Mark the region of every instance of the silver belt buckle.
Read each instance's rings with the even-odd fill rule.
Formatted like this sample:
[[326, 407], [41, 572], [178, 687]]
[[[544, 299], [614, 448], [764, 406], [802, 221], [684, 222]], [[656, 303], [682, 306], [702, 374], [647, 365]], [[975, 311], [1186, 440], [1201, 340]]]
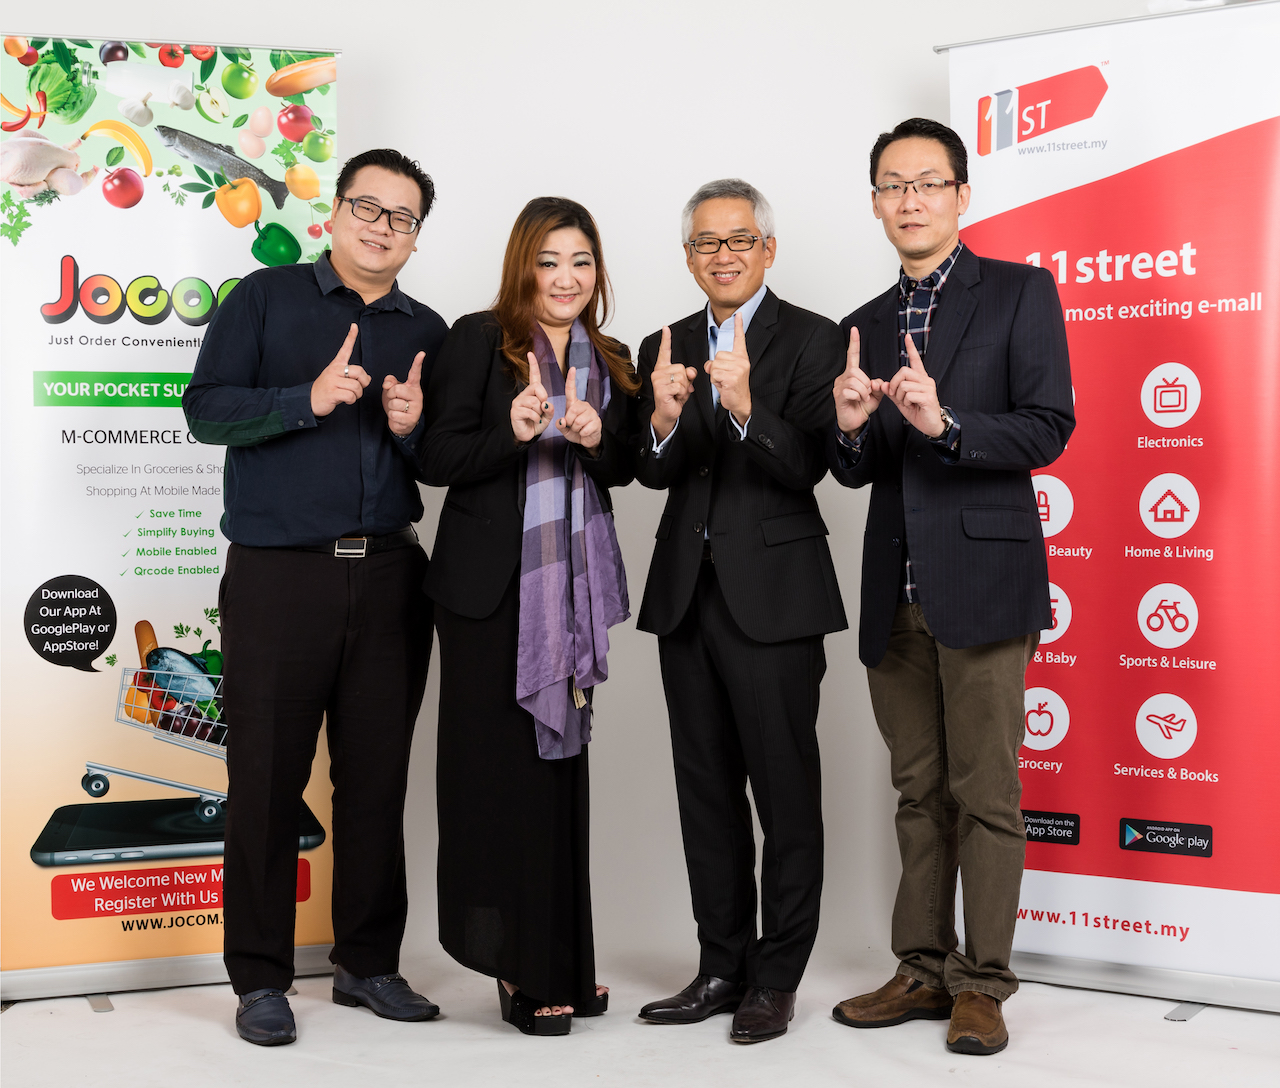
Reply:
[[368, 541], [367, 537], [355, 537], [351, 538], [340, 538], [335, 543], [334, 556], [338, 558], [364, 558], [367, 553], [367, 547]]

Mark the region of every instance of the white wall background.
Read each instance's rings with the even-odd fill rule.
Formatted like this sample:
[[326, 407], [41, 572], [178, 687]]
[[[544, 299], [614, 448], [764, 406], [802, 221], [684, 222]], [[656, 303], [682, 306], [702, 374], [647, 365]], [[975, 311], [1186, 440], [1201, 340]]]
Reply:
[[[780, 244], [769, 282], [780, 296], [837, 320], [893, 281], [898, 264], [868, 206], [867, 154], [878, 132], [911, 115], [948, 119], [947, 59], [931, 46], [1147, 14], [1145, 0], [944, 0], [763, 3], [689, 0], [553, 5], [487, 0], [459, 4], [317, 0], [312, 4], [173, 5], [65, 0], [54, 8], [8, 12], [9, 31], [133, 40], [285, 45], [340, 50], [340, 153], [344, 157], [371, 146], [395, 146], [420, 160], [436, 181], [440, 198], [400, 284], [449, 320], [487, 306], [496, 289], [505, 241], [516, 213], [533, 195], [569, 195], [597, 217], [618, 302], [610, 331], [635, 348], [647, 333], [698, 308], [704, 301], [684, 266], [678, 239], [680, 207], [699, 183], [738, 174], [761, 188], [775, 207]], [[599, 693], [592, 757], [594, 921], [603, 980], [620, 955], [668, 965], [668, 981], [682, 985], [694, 973], [697, 953], [683, 860], [655, 639], [626, 624], [614, 632], [610, 680]], [[824, 922], [814, 957], [839, 965], [870, 948], [885, 950], [898, 867], [886, 754], [874, 724], [853, 630], [829, 637], [821, 719], [827, 840]], [[411, 912], [405, 950], [411, 961], [436, 960], [434, 739], [435, 662], [420, 722], [407, 811]], [[856, 630], [861, 538], [868, 498], [827, 481], [818, 490], [847, 610]], [[615, 495], [618, 530], [637, 612], [663, 496], [634, 486]], [[443, 493], [428, 492], [422, 536], [431, 540]]]

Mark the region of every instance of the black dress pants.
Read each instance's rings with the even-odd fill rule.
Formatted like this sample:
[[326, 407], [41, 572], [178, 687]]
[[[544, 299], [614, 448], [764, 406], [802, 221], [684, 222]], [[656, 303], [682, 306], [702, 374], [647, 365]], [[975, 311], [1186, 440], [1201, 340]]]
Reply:
[[[822, 635], [770, 644], [756, 642], [742, 632], [729, 613], [711, 561], [704, 559], [695, 595], [684, 618], [671, 634], [659, 639], [660, 660], [669, 713], [682, 833], [701, 950], [700, 973], [791, 992], [797, 989], [817, 934], [823, 867], [820, 764], [816, 732], [820, 681], [826, 669]], [[765, 841], [761, 874], [762, 930], [757, 938], [755, 843], [746, 786], [749, 779]]]
[[224, 961], [237, 994], [268, 987], [287, 989], [293, 978], [298, 822], [302, 793], [310, 777], [321, 720], [326, 717], [333, 799], [333, 960], [361, 978], [397, 971], [407, 909], [402, 817], [411, 739], [424, 690], [432, 637], [432, 606], [421, 590], [428, 559], [419, 547], [392, 549], [354, 560], [301, 551], [230, 546], [219, 596], [225, 664], [224, 701], [228, 732], [228, 796], [224, 886]]

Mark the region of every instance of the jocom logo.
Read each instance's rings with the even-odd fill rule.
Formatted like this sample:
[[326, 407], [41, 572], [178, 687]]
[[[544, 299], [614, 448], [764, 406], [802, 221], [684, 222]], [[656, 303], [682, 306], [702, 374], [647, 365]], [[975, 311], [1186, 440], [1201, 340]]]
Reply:
[[55, 301], [40, 306], [41, 315], [48, 324], [65, 323], [79, 308], [91, 321], [107, 325], [119, 319], [128, 310], [137, 321], [147, 325], [159, 324], [172, 313], [187, 326], [200, 326], [208, 323], [219, 306], [234, 287], [240, 282], [239, 278], [227, 279], [216, 291], [199, 277], [184, 277], [167, 291], [155, 276], [146, 275], [135, 278], [125, 287], [109, 275], [95, 274], [81, 282], [78, 263], [72, 255], [66, 255], [61, 259], [59, 294]]
[[978, 105], [978, 155], [984, 156], [1012, 145], [1023, 142], [1092, 117], [1109, 88], [1098, 66], [1087, 66], [980, 98]]

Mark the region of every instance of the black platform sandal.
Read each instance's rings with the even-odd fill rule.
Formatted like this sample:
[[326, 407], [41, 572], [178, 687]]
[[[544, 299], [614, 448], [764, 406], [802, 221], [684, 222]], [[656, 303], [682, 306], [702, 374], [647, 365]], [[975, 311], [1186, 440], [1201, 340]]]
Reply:
[[602, 994], [598, 994], [579, 1005], [575, 1003], [573, 1017], [591, 1017], [603, 1015], [608, 1010], [609, 996], [609, 991]]
[[542, 1036], [558, 1036], [570, 1034], [572, 1015], [567, 1014], [536, 1016], [536, 1009], [547, 1007], [547, 1003], [534, 1000], [519, 990], [512, 994], [508, 992], [500, 978], [497, 982], [502, 1019], [516, 1027], [524, 1034]]

